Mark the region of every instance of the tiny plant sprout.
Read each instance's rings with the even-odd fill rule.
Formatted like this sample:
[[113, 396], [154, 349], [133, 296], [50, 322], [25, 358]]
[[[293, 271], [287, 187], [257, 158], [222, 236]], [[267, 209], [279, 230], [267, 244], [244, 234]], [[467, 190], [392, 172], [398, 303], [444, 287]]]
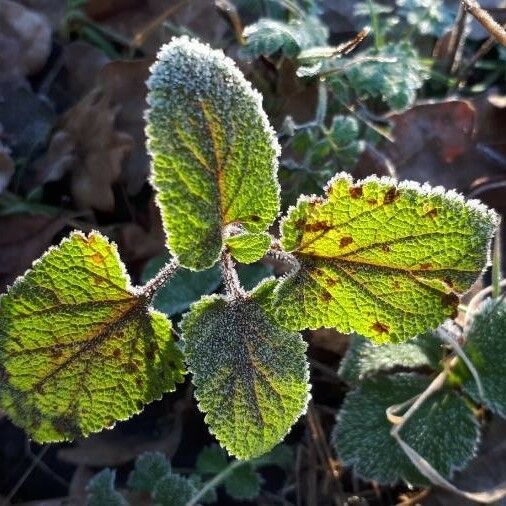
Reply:
[[[429, 378], [406, 370], [423, 366], [438, 371], [445, 359], [433, 331], [446, 320], [456, 317], [460, 295], [468, 290], [488, 264], [491, 239], [498, 223], [496, 214], [477, 201], [467, 201], [456, 192], [387, 178], [370, 177], [357, 182], [347, 173], [337, 173], [328, 182], [323, 196], [300, 196], [299, 201], [280, 218], [280, 187], [277, 176], [280, 147], [262, 106], [262, 100], [231, 59], [196, 40], [181, 36], [162, 47], [150, 73], [146, 115], [148, 146], [152, 161], [151, 179], [162, 218], [171, 260], [142, 287], [133, 287], [115, 245], [98, 232], [74, 233], [44, 254], [0, 299], [0, 408], [36, 442], [68, 441], [105, 429], [140, 412], [144, 405], [175, 389], [187, 372], [192, 375], [196, 398], [211, 432], [227, 453], [242, 460], [259, 457], [279, 444], [306, 409], [310, 396], [309, 373], [305, 342], [300, 331], [325, 327], [356, 334], [340, 373], [353, 388], [338, 418], [333, 440], [339, 456], [365, 477], [389, 483], [402, 478], [413, 483], [426, 481], [392, 437], [385, 411], [390, 405], [403, 403], [428, 386]], [[469, 399], [480, 400], [464, 366], [456, 366], [453, 378], [403, 428], [405, 439], [445, 477], [474, 454], [480, 431]], [[189, 307], [176, 334], [168, 317], [152, 308], [152, 298], [182, 267], [199, 272], [220, 264], [225, 294], [204, 295]], [[282, 278], [268, 277], [248, 292], [240, 283], [234, 262], [252, 263], [270, 252], [288, 260], [292, 270]], [[469, 345], [469, 357], [480, 365], [491, 349], [504, 354], [504, 344], [485, 345], [500, 332], [488, 336], [483, 330], [483, 319], [477, 319]], [[486, 401], [497, 413], [505, 414], [505, 388], [497, 388], [493, 378], [484, 378]], [[164, 495], [171, 479], [190, 496], [194, 485], [172, 475], [156, 490]], [[280, 237], [270, 236], [271, 225], [279, 219]], [[115, 476], [103, 476], [108, 487]], [[504, 321], [504, 308], [496, 318]]]

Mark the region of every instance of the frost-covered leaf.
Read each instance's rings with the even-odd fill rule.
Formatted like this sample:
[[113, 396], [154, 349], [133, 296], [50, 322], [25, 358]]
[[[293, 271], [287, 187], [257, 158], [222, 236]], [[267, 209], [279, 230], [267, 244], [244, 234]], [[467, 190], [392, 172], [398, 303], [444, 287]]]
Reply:
[[25, 275], [17, 280], [8, 293], [0, 298], [0, 406], [16, 424], [24, 428], [34, 440], [41, 442], [68, 440], [102, 430], [141, 411], [144, 405], [176, 387], [175, 383], [183, 378], [182, 354], [173, 340], [170, 321], [160, 313], [149, 309], [149, 300], [134, 292], [114, 245], [98, 233], [92, 232], [87, 236], [75, 232], [58, 247], [50, 249]]
[[398, 7], [398, 13], [406, 19], [407, 23], [415, 28], [421, 35], [433, 35], [439, 37], [452, 26], [456, 14], [447, 6], [443, 0], [395, 0]]
[[407, 342], [400, 344], [388, 344], [377, 346], [371, 344], [369, 340], [357, 335], [353, 336], [350, 346], [341, 363], [338, 373], [340, 377], [350, 385], [356, 385], [365, 378], [380, 371], [389, 371], [400, 368], [411, 369], [426, 367], [436, 369], [440, 361], [443, 357], [444, 349], [440, 340], [432, 334], [423, 334]]
[[506, 305], [505, 301], [489, 300], [475, 317], [467, 337], [467, 343], [464, 350], [475, 367], [480, 377], [484, 391], [484, 400], [480, 399], [475, 381], [464, 365], [459, 363], [456, 372], [460, 372], [464, 379], [463, 388], [468, 393], [478, 402], [483, 402], [492, 411], [506, 419]]
[[205, 297], [195, 304], [185, 316], [182, 323], [186, 359], [193, 378], [200, 409], [206, 413], [205, 419], [218, 440], [230, 453], [244, 459], [256, 457], [268, 451], [280, 441], [305, 409], [308, 399], [308, 368], [304, 353], [306, 346], [299, 334], [287, 331], [277, 325], [271, 313], [272, 293], [276, 281], [268, 280], [243, 299], [232, 300], [218, 295]]
[[380, 343], [401, 341], [437, 326], [445, 319], [455, 315], [459, 299], [457, 294], [468, 289], [486, 264], [489, 245], [497, 220], [495, 213], [475, 201], [466, 203], [456, 192], [444, 193], [441, 187], [433, 189], [410, 182], [397, 183], [392, 179], [371, 177], [354, 185], [349, 175], [340, 173], [328, 184], [326, 198], [301, 198], [296, 207], [291, 209], [282, 224], [282, 246], [298, 259], [302, 268], [279, 283], [275, 305], [282, 322], [293, 329], [335, 327], [342, 332], [356, 332]]
[[239, 500], [253, 500], [259, 495], [262, 481], [262, 479], [259, 473], [255, 471], [254, 467], [249, 463], [245, 463], [245, 464], [234, 469], [226, 479], [224, 483], [227, 494], [234, 499]]
[[[348, 394], [338, 415], [336, 426], [333, 433], [333, 441], [338, 455], [346, 465], [352, 466], [357, 474], [369, 480], [375, 480], [382, 483], [393, 483], [401, 479], [417, 484], [424, 484], [425, 480], [411, 463], [399, 445], [390, 434], [391, 426], [384, 413], [388, 407], [407, 401], [424, 390], [430, 382], [430, 378], [409, 374], [400, 373], [392, 376], [379, 376], [365, 380], [357, 389]], [[404, 441], [413, 448], [444, 476], [450, 477], [452, 471], [462, 467], [474, 456], [479, 434], [479, 426], [466, 402], [452, 390], [446, 388], [430, 397], [404, 426], [400, 434]]]
[[325, 45], [328, 37], [328, 29], [316, 16], [307, 16], [302, 19], [294, 19], [288, 23], [268, 18], [262, 18], [255, 23], [246, 27], [243, 33], [246, 43], [241, 52], [244, 57], [249, 58], [257, 58], [260, 56], [269, 56], [279, 51], [286, 56], [293, 58], [297, 56], [302, 50], [317, 46]]
[[[199, 503], [207, 504], [211, 504], [217, 502], [218, 498], [217, 493], [215, 488], [210, 488], [204, 495], [200, 500]], [[188, 477], [188, 479], [198, 492], [204, 485], [204, 482], [201, 476], [197, 474], [193, 474]]]
[[166, 456], [159, 452], [142, 453], [136, 460], [134, 469], [130, 474], [128, 480], [128, 485], [130, 489], [138, 491], [152, 492], [159, 480], [171, 472], [171, 465]]
[[234, 257], [240, 262], [246, 264], [250, 264], [262, 258], [266, 253], [270, 246], [272, 238], [268, 233], [246, 233], [230, 237], [226, 240], [226, 244]]
[[104, 469], [90, 480], [86, 488], [88, 495], [86, 504], [89, 506], [128, 506], [128, 503], [122, 495], [115, 490], [115, 481], [116, 471], [109, 469]]
[[196, 469], [200, 474], [217, 474], [224, 470], [228, 465], [228, 459], [225, 451], [217, 445], [212, 445], [202, 449], [197, 458]]
[[153, 506], [186, 506], [187, 502], [197, 493], [197, 491], [193, 483], [188, 479], [176, 474], [169, 474], [158, 481], [152, 495], [153, 499]]
[[416, 51], [407, 41], [386, 44], [379, 52], [372, 48], [361, 56], [374, 57], [378, 61], [366, 61], [349, 67], [345, 74], [356, 94], [361, 95], [380, 98], [388, 104], [393, 110], [401, 110], [413, 104], [416, 98], [416, 92], [423, 84], [425, 75]]
[[231, 59], [201, 43], [183, 36], [162, 47], [148, 83], [150, 91], [148, 96], [147, 131], [150, 152], [153, 159], [153, 183], [156, 188], [169, 248], [183, 266], [196, 270], [200, 270], [210, 267], [217, 261], [223, 246], [222, 233], [224, 227], [229, 224], [240, 226], [247, 232], [256, 233], [265, 231], [277, 215], [279, 207], [279, 186], [276, 180], [278, 145], [275, 135], [261, 106], [261, 97], [244, 78]]
[[[209, 294], [215, 291], [221, 283], [221, 273], [218, 266], [213, 266], [212, 268], [202, 271], [197, 272], [182, 268], [178, 270], [171, 280], [160, 288], [156, 293], [153, 304], [156, 309], [170, 316], [183, 312], [188, 309], [191, 303], [198, 299], [203, 295]], [[155, 276], [158, 272], [171, 258], [168, 253], [156, 257], [147, 262], [142, 275], [142, 281], [145, 283]]]

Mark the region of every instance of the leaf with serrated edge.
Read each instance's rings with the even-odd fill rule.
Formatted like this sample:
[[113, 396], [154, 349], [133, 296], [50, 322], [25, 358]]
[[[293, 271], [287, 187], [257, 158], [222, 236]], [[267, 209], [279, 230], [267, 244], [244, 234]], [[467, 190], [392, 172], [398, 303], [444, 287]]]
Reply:
[[387, 344], [375, 346], [367, 339], [357, 335], [353, 336], [349, 347], [339, 367], [338, 375], [350, 385], [356, 385], [365, 378], [374, 374], [400, 368], [409, 369], [414, 369], [426, 367], [437, 369], [443, 357], [444, 351], [441, 340], [432, 334], [428, 333], [418, 336], [407, 342], [399, 344]]
[[128, 506], [128, 503], [125, 499], [115, 488], [116, 470], [104, 469], [99, 473], [90, 479], [90, 480], [86, 487], [86, 491], [88, 495], [86, 502], [87, 506]]
[[128, 478], [128, 487], [133, 490], [138, 491], [152, 492], [154, 489], [158, 481], [171, 472], [171, 464], [165, 455], [160, 452], [147, 452], [138, 456], [135, 463], [135, 468], [130, 474]]
[[[393, 405], [402, 403], [419, 394], [430, 384], [430, 378], [411, 374], [400, 373], [390, 376], [379, 376], [365, 380], [359, 387], [348, 394], [338, 415], [332, 438], [337, 453], [346, 466], [352, 466], [358, 475], [368, 480], [373, 480], [383, 483], [394, 483], [402, 479], [414, 484], [426, 484], [425, 478], [421, 476], [390, 433], [392, 426], [386, 417], [386, 409]], [[430, 397], [407, 422], [400, 434], [403, 440], [416, 451], [444, 476], [449, 477], [454, 470], [464, 467], [475, 454], [479, 436], [479, 426], [471, 410], [465, 401], [449, 388], [445, 388]]]
[[247, 234], [239, 234], [226, 239], [226, 244], [234, 258], [240, 262], [246, 264], [250, 264], [262, 258], [270, 247], [272, 238], [268, 233], [261, 233]]
[[158, 55], [158, 61], [152, 66], [149, 86], [147, 121], [148, 146], [153, 160], [152, 182], [157, 191], [157, 200], [161, 210], [169, 248], [184, 267], [200, 270], [210, 267], [217, 261], [223, 246], [223, 233], [226, 225], [241, 226], [245, 231], [255, 233], [264, 232], [276, 217], [279, 210], [279, 187], [276, 176], [279, 147], [275, 135], [261, 106], [261, 97], [245, 79], [232, 60], [196, 40], [181, 37], [162, 47]]
[[354, 331], [379, 343], [402, 341], [437, 326], [446, 318], [455, 316], [459, 299], [458, 294], [468, 289], [487, 263], [491, 237], [497, 224], [496, 213], [476, 201], [465, 202], [462, 196], [452, 191], [446, 192], [440, 187], [433, 188], [412, 182], [397, 182], [389, 178], [370, 177], [354, 184], [350, 175], [341, 172], [331, 180], [326, 189], [326, 198], [301, 196], [296, 207], [290, 209], [282, 224], [282, 246], [299, 260], [301, 268], [284, 279], [278, 287], [276, 304], [280, 320], [293, 329], [332, 327], [347, 333]]
[[506, 302], [491, 299], [486, 302], [475, 317], [467, 335], [467, 343], [464, 350], [476, 369], [481, 380], [484, 392], [484, 399], [480, 398], [475, 381], [465, 365], [461, 363], [456, 367], [455, 374], [461, 372], [464, 379], [462, 388], [478, 402], [482, 402], [493, 412], [506, 419]]
[[185, 506], [197, 492], [195, 487], [191, 480], [182, 476], [175, 474], [169, 474], [158, 481], [152, 495], [153, 499], [153, 506]]
[[175, 388], [175, 383], [183, 379], [182, 354], [173, 340], [170, 321], [162, 314], [149, 309], [149, 301], [133, 290], [115, 247], [96, 231], [87, 236], [75, 232], [57, 247], [52, 248], [25, 273], [0, 300], [0, 406], [16, 424], [22, 427], [38, 442], [70, 440], [114, 425], [117, 420], [124, 420], [141, 411], [143, 406]]
[[217, 295], [204, 297], [184, 316], [182, 327], [186, 358], [195, 386], [200, 409], [206, 413], [205, 420], [219, 441], [231, 454], [243, 459], [249, 459], [264, 454], [276, 445], [288, 432], [291, 426], [305, 410], [309, 398], [308, 369], [305, 353], [306, 345], [299, 334], [285, 330], [277, 325], [271, 314], [272, 292], [276, 280], [270, 279], [261, 284], [244, 298], [234, 300]]
[[241, 466], [234, 469], [224, 482], [225, 489], [228, 495], [238, 501], [245, 500], [253, 500], [259, 495], [263, 479], [257, 471], [256, 473], [254, 466], [248, 462]]

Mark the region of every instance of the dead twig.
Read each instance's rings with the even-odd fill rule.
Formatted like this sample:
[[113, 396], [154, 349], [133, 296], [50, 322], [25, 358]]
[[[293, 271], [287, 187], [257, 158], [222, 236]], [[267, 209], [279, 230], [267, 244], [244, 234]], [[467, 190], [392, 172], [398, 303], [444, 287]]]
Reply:
[[480, 6], [477, 0], [461, 0], [464, 7], [500, 44], [506, 47], [506, 31], [500, 24], [495, 21], [489, 13]]

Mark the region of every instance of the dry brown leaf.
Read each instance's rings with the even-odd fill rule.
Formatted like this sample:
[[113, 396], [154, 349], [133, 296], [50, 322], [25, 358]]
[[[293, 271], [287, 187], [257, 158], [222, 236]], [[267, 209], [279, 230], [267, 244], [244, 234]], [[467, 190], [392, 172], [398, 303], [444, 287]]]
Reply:
[[120, 178], [123, 160], [133, 147], [133, 139], [129, 134], [115, 130], [116, 108], [111, 107], [109, 97], [97, 88], [84, 97], [81, 101], [65, 113], [60, 122], [60, 127], [52, 137], [48, 151], [44, 157], [37, 162], [35, 170], [38, 174], [38, 183], [57, 180], [67, 171], [71, 170], [71, 190], [76, 206], [81, 209], [91, 208], [103, 211], [113, 211], [115, 202], [112, 186]]
[[50, 54], [52, 42], [52, 31], [49, 22], [43, 15], [31, 10], [16, 2], [9, 0], [0, 0], [0, 75], [19, 74], [26, 76], [38, 72], [45, 64]]
[[4, 292], [7, 285], [13, 282], [15, 278], [31, 266], [32, 262], [39, 257], [51, 243], [54, 236], [65, 227], [67, 218], [62, 216], [58, 217], [39, 215], [20, 214], [0, 217], [0, 292]]

